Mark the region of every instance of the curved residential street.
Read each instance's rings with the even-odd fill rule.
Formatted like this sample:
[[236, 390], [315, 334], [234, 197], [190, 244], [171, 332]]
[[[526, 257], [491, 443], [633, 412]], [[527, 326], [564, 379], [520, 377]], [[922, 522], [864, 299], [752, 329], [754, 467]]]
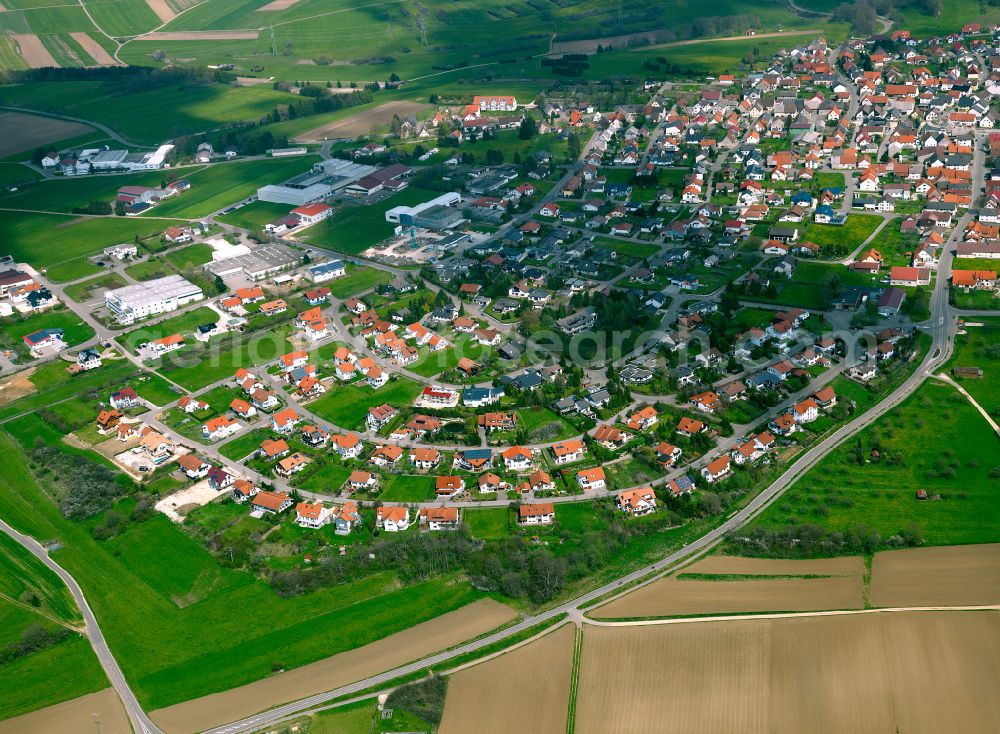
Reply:
[[[556, 606], [524, 617], [517, 623], [486, 636], [341, 687], [312, 696], [209, 730], [210, 734], [251, 733], [329, 704], [332, 700], [383, 686], [401, 677], [429, 668], [442, 670], [454, 659], [510, 639], [522, 632], [565, 613], [579, 624], [589, 603], [604, 597], [613, 598], [655, 581], [685, 563], [712, 550], [728, 536], [754, 520], [830, 452], [907, 399], [948, 361], [953, 351], [958, 318], [981, 313], [955, 310], [948, 304], [948, 280], [954, 247], [973, 215], [967, 210], [944, 243], [930, 302], [930, 318], [916, 327], [931, 334], [931, 347], [912, 373], [880, 402], [823, 437], [791, 463], [782, 474], [739, 510], [697, 539], [653, 562]], [[138, 734], [163, 734], [143, 711], [113, 655], [79, 584], [37, 541], [0, 521], [0, 530], [30, 551], [65, 582], [84, 615], [87, 636]], [[733, 426], [733, 437], [721, 438], [715, 447], [697, 460], [651, 482], [656, 486], [700, 467], [737, 445], [737, 438], [752, 426], [787, 410], [790, 405], [832, 381], [849, 366], [842, 360], [800, 391], [789, 396], [751, 424]], [[96, 336], [81, 347], [108, 340], [132, 364], [158, 375], [116, 340], [120, 332], [107, 328], [86, 309], [73, 308], [63, 285], [52, 285], [53, 292], [95, 330]], [[223, 443], [204, 445], [178, 436], [178, 441], [236, 474], [283, 489], [293, 489], [286, 480], [264, 476], [219, 454]], [[343, 319], [342, 299], [331, 298], [325, 311], [333, 329], [330, 337], [309, 346], [310, 351], [334, 341], [349, 344], [360, 354], [370, 351], [363, 338], [351, 336]], [[655, 623], [672, 624], [701, 621], [914, 611], [898, 609], [713, 617], [667, 620]], [[336, 432], [354, 432], [367, 441], [376, 440], [376, 434], [336, 426], [313, 413], [307, 403], [288, 402], [303, 417]], [[672, 323], [682, 306], [692, 301], [718, 299], [722, 289], [710, 294], [674, 294], [661, 324]], [[658, 396], [633, 392], [631, 402], [619, 415], [660, 400], [676, 405], [676, 395]], [[152, 406], [142, 420], [159, 431], [176, 436], [178, 432], [162, 423], [155, 415], [177, 405], [175, 400], [163, 406]], [[342, 260], [380, 269], [401, 280], [409, 271], [344, 255]], [[983, 153], [978, 137], [973, 162], [973, 181], [983, 181]], [[422, 385], [447, 385], [439, 381], [394, 366], [393, 370]], [[618, 493], [606, 490], [545, 500], [555, 502], [571, 502]], [[508, 499], [447, 503], [462, 507], [508, 506]], [[570, 164], [565, 177], [537, 204], [536, 211], [582, 166]], [[266, 371], [277, 359], [257, 366], [272, 389], [281, 390], [283, 383]], [[144, 327], [206, 305], [204, 301], [144, 322]], [[475, 317], [488, 320], [498, 330], [509, 335], [514, 327], [479, 312]], [[182, 393], [200, 396], [231, 380], [228, 376], [195, 391]], [[295, 489], [301, 496], [332, 502], [344, 501], [333, 496]], [[456, 447], [406, 440], [399, 445], [406, 448], [425, 446], [448, 450]], [[63, 117], [93, 125], [125, 144], [129, 143], [110, 129], [90, 121]], [[529, 443], [528, 448], [545, 449], [558, 442]], [[647, 624], [651, 622], [622, 623], [585, 621], [589, 624], [614, 625]], [[873, 240], [886, 223], [886, 218], [862, 246]], [[853, 191], [853, 178], [847, 175], [848, 202]], [[442, 502], [406, 503], [438, 507]], [[857, 107], [856, 94], [852, 88], [851, 110]], [[621, 278], [622, 274], [600, 284], [608, 285]], [[994, 429], [998, 425], [980, 408]], [[992, 607], [961, 607], [961, 609], [997, 609]], [[880, 17], [886, 29], [892, 23]], [[790, 1], [792, 8], [806, 12]], [[439, 287], [427, 284], [433, 292]]]

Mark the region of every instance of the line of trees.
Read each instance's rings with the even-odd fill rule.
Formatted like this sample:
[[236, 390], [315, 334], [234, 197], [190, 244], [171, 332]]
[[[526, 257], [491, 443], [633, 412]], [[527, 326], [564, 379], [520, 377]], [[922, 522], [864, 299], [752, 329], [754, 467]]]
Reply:
[[40, 623], [35, 623], [25, 629], [18, 640], [9, 643], [0, 649], [0, 667], [57, 644], [69, 638], [74, 633], [63, 627], [47, 627]]

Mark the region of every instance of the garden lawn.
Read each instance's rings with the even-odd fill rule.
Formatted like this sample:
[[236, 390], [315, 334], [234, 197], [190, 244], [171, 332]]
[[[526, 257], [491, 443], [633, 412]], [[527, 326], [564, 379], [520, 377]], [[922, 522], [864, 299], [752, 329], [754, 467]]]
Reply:
[[42, 329], [60, 328], [64, 330], [64, 340], [71, 346], [75, 345], [90, 339], [94, 336], [94, 330], [75, 313], [66, 309], [58, 309], [28, 316], [27, 318], [8, 317], [0, 322], [4, 331], [17, 343], [23, 343], [22, 338], [27, 335]]
[[[158, 369], [164, 376], [190, 390], [199, 390], [217, 381], [230, 376], [241, 367], [257, 366], [274, 360], [292, 349], [288, 337], [291, 332], [291, 325], [285, 324], [267, 332], [248, 335], [243, 337], [225, 335], [221, 338], [227, 341], [214, 343], [209, 349], [198, 353], [182, 350], [183, 360], [173, 361], [168, 358]], [[198, 359], [194, 364], [192, 358]]]
[[547, 442], [561, 440], [575, 436], [581, 433], [568, 421], [547, 408], [524, 408], [517, 410], [519, 425], [527, 434], [531, 442]]
[[337, 493], [352, 471], [336, 460], [331, 458], [326, 458], [322, 461], [316, 460], [309, 466], [294, 480], [293, 484], [297, 487], [307, 491], [332, 495]]
[[843, 226], [809, 223], [800, 234], [800, 241], [812, 242], [821, 246], [840, 245], [846, 246], [849, 252], [863, 243], [876, 229], [884, 219], [878, 215], [851, 213], [848, 217], [846, 222]]
[[66, 295], [77, 303], [82, 303], [97, 298], [103, 298], [103, 291], [126, 286], [127, 282], [119, 273], [108, 273], [103, 275], [70, 285], [65, 288]]
[[340, 298], [346, 298], [387, 283], [392, 281], [393, 277], [390, 273], [370, 267], [346, 265], [346, 275], [325, 284], [329, 288], [333, 297]]
[[[927, 542], [933, 544], [985, 543], [1000, 540], [1000, 529], [994, 521], [1000, 508], [1000, 480], [988, 476], [1000, 463], [1000, 444], [982, 416], [952, 386], [930, 380], [903, 403], [856, 437], [845, 442], [794, 484], [780, 500], [774, 504], [755, 522], [773, 529], [797, 522], [808, 522], [841, 532], [861, 525], [876, 529], [885, 539], [916, 524]], [[943, 498], [939, 501], [917, 501], [914, 494], [918, 488]], [[878, 448], [879, 460], [872, 462], [871, 450]], [[854, 452], [859, 443], [861, 464]]]
[[382, 500], [397, 502], [419, 502], [433, 499], [435, 495], [435, 488], [434, 479], [430, 476], [392, 475], [383, 480], [383, 486], [377, 497]]
[[310, 411], [344, 429], [353, 430], [360, 430], [364, 429], [368, 408], [386, 403], [397, 408], [412, 405], [422, 389], [417, 383], [404, 378], [392, 379], [382, 387], [376, 390], [364, 383], [358, 383], [330, 388], [324, 395], [310, 404]]
[[516, 529], [516, 522], [512, 510], [506, 507], [493, 507], [495, 508], [467, 509], [463, 511], [462, 520], [472, 536], [484, 540], [499, 540], [510, 536]]
[[226, 443], [218, 447], [219, 453], [223, 456], [233, 461], [239, 461], [257, 450], [264, 439], [268, 438], [270, 434], [266, 432], [256, 431], [251, 432], [242, 433]]
[[200, 307], [146, 327], [141, 327], [118, 337], [118, 341], [134, 351], [140, 344], [176, 333], [184, 335], [191, 335], [199, 325], [216, 322], [219, 318], [217, 313], [209, 307]]
[[[14, 442], [0, 435], [0, 447], [8, 459], [0, 468], [0, 498], [5, 508], [5, 521], [38, 538], [60, 538], [64, 547], [53, 555], [80, 582], [125, 673], [147, 711], [269, 676], [278, 651], [284, 668], [293, 668], [348, 649], [353, 649], [469, 603], [483, 596], [466, 584], [445, 578], [398, 588], [392, 574], [380, 574], [344, 586], [326, 588], [301, 596], [284, 599], [251, 574], [221, 567], [203, 546], [161, 515], [131, 527], [111, 541], [96, 542], [86, 528], [66, 521], [32, 478]], [[232, 615], [232, 609], [252, 609], [256, 617], [269, 620], [267, 625], [248, 625], [243, 615]], [[198, 630], [180, 644], [164, 630]]]

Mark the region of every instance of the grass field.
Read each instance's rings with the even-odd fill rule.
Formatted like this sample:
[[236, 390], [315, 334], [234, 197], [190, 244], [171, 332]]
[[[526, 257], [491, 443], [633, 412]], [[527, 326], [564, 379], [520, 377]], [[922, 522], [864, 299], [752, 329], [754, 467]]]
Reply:
[[[12, 440], [0, 435], [0, 444], [8, 459], [0, 469], [0, 492], [5, 508], [5, 521], [39, 538], [59, 537], [65, 546], [54, 555], [81, 583], [125, 672], [146, 707], [153, 709], [246, 683], [269, 675], [280, 639], [280, 659], [289, 669], [375, 640], [464, 605], [481, 596], [466, 585], [450, 583], [447, 578], [397, 589], [390, 574], [377, 575], [343, 588], [331, 588], [285, 600], [253, 575], [220, 567], [211, 555], [198, 543], [160, 515], [103, 544], [93, 540], [87, 529], [64, 520], [31, 476]], [[257, 617], [269, 619], [267, 625], [247, 625], [244, 616], [228, 613], [234, 608], [254, 609]], [[171, 630], [199, 630], [180, 646]]]
[[411, 405], [423, 388], [413, 381], [403, 378], [393, 380], [377, 390], [362, 384], [353, 384], [329, 389], [325, 394], [310, 404], [310, 411], [340, 427], [351, 430], [363, 429], [369, 408], [386, 403], [397, 408]]
[[966, 334], [957, 336], [955, 342], [954, 356], [947, 366], [949, 371], [957, 367], [979, 367], [983, 369], [983, 377], [979, 379], [968, 379], [956, 378], [965, 390], [969, 392], [985, 410], [995, 415], [1000, 403], [1000, 355], [996, 347], [1000, 340], [1000, 318], [996, 317], [974, 319], [974, 323], [980, 323], [984, 326], [970, 326], [966, 328]]
[[209, 245], [203, 244], [194, 244], [171, 252], [165, 256], [167, 261], [179, 270], [202, 265], [212, 261], [213, 248]]
[[[0, 702], [0, 719], [6, 719], [103, 689], [109, 684], [87, 638], [77, 635], [68, 640], [0, 667], [0, 685], [4, 686], [5, 693]], [[3, 607], [9, 606], [5, 601]]]
[[866, 240], [876, 229], [883, 220], [881, 216], [866, 214], [853, 213], [848, 216], [846, 223], [841, 226], [809, 223], [801, 233], [801, 240], [821, 245], [843, 245], [847, 247], [849, 252]]
[[105, 275], [95, 277], [66, 287], [65, 292], [67, 296], [78, 303], [82, 303], [97, 298], [102, 298], [105, 290], [117, 288], [127, 285], [127, 281], [117, 273], [109, 273]]
[[518, 416], [519, 424], [527, 433], [532, 442], [539, 442], [556, 441], [578, 435], [579, 431], [570, 423], [563, 418], [547, 408], [532, 408], [518, 410]]
[[256, 201], [227, 214], [216, 217], [218, 221], [253, 231], [261, 230], [265, 225], [286, 215], [292, 207], [286, 204], [280, 204], [260, 201]]
[[[797, 522], [809, 522], [842, 532], [861, 525], [876, 529], [885, 539], [916, 524], [927, 542], [936, 545], [989, 542], [1000, 539], [1000, 532], [992, 520], [1000, 504], [1000, 483], [988, 475], [1000, 462], [1000, 447], [982, 417], [953, 387], [931, 380], [903, 403], [853, 439], [839, 447], [805, 475], [755, 522], [773, 529]], [[918, 488], [943, 498], [939, 501], [916, 501], [914, 493]], [[924, 450], [912, 451], [931, 430], [935, 441]], [[871, 463], [870, 452], [877, 447], [880, 458]], [[859, 464], [854, 451], [860, 444], [863, 464]]]
[[433, 478], [425, 476], [392, 475], [384, 481], [383, 488], [379, 494], [379, 498], [386, 501], [403, 502], [419, 502], [433, 499], [435, 494]]
[[271, 183], [279, 183], [307, 170], [318, 158], [314, 156], [239, 161], [215, 164], [185, 176], [191, 182], [192, 188], [182, 194], [169, 198], [151, 210], [149, 214], [156, 217], [173, 216], [192, 218], [203, 217], [251, 195], [261, 186]]
[[48, 214], [3, 212], [0, 219], [5, 232], [4, 253], [39, 268], [46, 268], [48, 276], [59, 283], [100, 272], [99, 268], [87, 261], [86, 257], [100, 252], [106, 247], [158, 234], [173, 223], [168, 221], [110, 217], [78, 218]]
[[22, 337], [41, 329], [52, 328], [60, 328], [64, 330], [64, 339], [68, 345], [73, 346], [94, 337], [94, 331], [89, 325], [73, 312], [66, 309], [61, 309], [41, 313], [22, 319], [12, 317], [2, 320], [3, 330], [16, 342], [21, 343]]
[[467, 527], [471, 535], [482, 540], [496, 540], [504, 538], [510, 535], [515, 523], [513, 516], [508, 508], [501, 507], [497, 508], [469, 509], [463, 513], [462, 521]]
[[313, 226], [302, 235], [302, 240], [310, 245], [349, 254], [357, 255], [382, 240], [392, 235], [395, 225], [385, 221], [385, 212], [396, 206], [405, 205], [413, 205], [427, 201], [437, 196], [437, 192], [424, 191], [418, 188], [409, 187], [379, 203], [370, 205], [347, 205], [337, 210], [333, 216]]
[[[124, 90], [114, 82], [86, 81], [70, 81], [5, 87], [2, 95], [5, 104], [79, 117], [103, 123], [131, 140], [151, 146], [177, 136], [244, 122], [257, 122], [277, 105], [293, 101], [294, 97], [288, 93], [273, 90], [270, 86], [238, 87], [219, 84], [182, 84], [146, 90]], [[125, 3], [90, 2], [89, 9], [110, 8], [126, 9]], [[151, 12], [143, 0], [127, 0], [129, 13], [136, 7]]]
[[197, 390], [231, 375], [240, 367], [257, 366], [273, 360], [291, 350], [288, 337], [291, 332], [291, 326], [286, 324], [263, 333], [256, 334], [241, 338], [237, 336], [222, 336], [223, 341], [215, 343], [207, 350], [196, 352], [184, 350], [180, 353], [185, 359], [172, 360], [168, 358], [158, 370], [167, 377], [190, 390]]
[[142, 343], [176, 333], [190, 336], [197, 326], [208, 323], [215, 323], [218, 319], [218, 315], [213, 309], [206, 307], [200, 307], [170, 318], [151, 326], [138, 328], [119, 337], [120, 343], [134, 350]]
[[393, 278], [392, 274], [373, 268], [346, 264], [347, 275], [324, 284], [330, 288], [331, 296], [343, 299], [384, 284], [391, 282]]

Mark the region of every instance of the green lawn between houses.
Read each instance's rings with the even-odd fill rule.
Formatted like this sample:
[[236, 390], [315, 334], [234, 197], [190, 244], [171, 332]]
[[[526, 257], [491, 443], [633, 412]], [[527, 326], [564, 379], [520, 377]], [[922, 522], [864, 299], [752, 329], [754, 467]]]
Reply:
[[76, 314], [68, 309], [61, 308], [27, 316], [26, 318], [20, 318], [13, 316], [0, 320], [0, 327], [16, 343], [21, 346], [23, 337], [39, 330], [59, 328], [64, 329], [64, 340], [71, 346], [84, 342], [94, 336], [94, 330]]
[[[994, 542], [1000, 535], [995, 519], [1000, 508], [1000, 480], [989, 475], [1000, 463], [1000, 447], [995, 436], [979, 413], [953, 387], [931, 379], [903, 403], [860, 434], [842, 444], [795, 484], [755, 522], [774, 530], [796, 522], [811, 523], [842, 532], [861, 525], [876, 529], [885, 539], [916, 524], [927, 543], [938, 545]], [[941, 501], [916, 501], [915, 490], [926, 489], [929, 495], [941, 494]], [[860, 441], [863, 464], [859, 464], [852, 453]], [[879, 461], [870, 463], [871, 449], [879, 445]]]
[[404, 378], [395, 378], [377, 390], [364, 383], [357, 383], [332, 387], [322, 396], [310, 404], [310, 410], [317, 415], [342, 428], [350, 430], [364, 430], [368, 408], [386, 403], [397, 408], [411, 406], [423, 387], [412, 381]]

